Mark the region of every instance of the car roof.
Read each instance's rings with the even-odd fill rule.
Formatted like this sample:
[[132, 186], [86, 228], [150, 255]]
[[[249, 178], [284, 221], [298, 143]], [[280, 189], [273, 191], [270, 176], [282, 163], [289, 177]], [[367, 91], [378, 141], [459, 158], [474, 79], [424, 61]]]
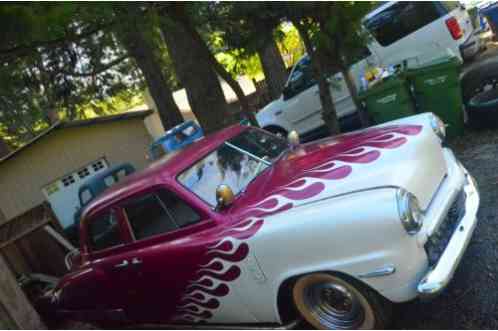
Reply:
[[167, 181], [168, 178], [174, 178], [185, 169], [189, 167], [204, 156], [215, 149], [225, 141], [233, 137], [246, 130], [249, 127], [241, 125], [235, 125], [204, 137], [180, 150], [167, 154], [151, 164], [144, 169], [133, 173], [103, 192], [92, 201], [85, 209], [82, 214], [82, 219], [93, 215], [103, 209], [114, 203], [148, 187]]

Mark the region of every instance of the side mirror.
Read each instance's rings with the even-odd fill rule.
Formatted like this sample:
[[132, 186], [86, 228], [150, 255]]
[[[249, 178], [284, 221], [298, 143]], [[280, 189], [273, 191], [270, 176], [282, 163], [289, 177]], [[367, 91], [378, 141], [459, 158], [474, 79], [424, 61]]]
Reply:
[[300, 142], [300, 138], [298, 132], [294, 130], [290, 131], [287, 137], [287, 140], [292, 149], [296, 147], [299, 146]]
[[216, 198], [217, 204], [216, 209], [219, 210], [223, 209], [231, 205], [234, 199], [234, 194], [232, 190], [228, 185], [222, 184], [217, 187], [216, 192]]

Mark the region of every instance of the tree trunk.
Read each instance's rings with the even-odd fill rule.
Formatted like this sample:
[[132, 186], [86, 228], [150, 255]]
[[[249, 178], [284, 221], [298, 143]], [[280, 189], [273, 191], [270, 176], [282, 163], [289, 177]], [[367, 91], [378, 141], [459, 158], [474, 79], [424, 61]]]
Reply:
[[319, 51], [314, 49], [308, 34], [308, 27], [297, 21], [293, 23], [296, 27], [305, 45], [305, 47], [310, 58], [315, 78], [317, 79], [319, 88], [320, 99], [322, 106], [322, 118], [329, 129], [331, 134], [336, 134], [340, 133], [340, 128], [336, 112], [328, 82], [327, 81], [326, 72], [323, 59], [323, 55]]
[[274, 38], [270, 38], [263, 46], [258, 49], [258, 53], [265, 77], [265, 79], [269, 94], [272, 99], [277, 99], [281, 94], [287, 79], [287, 73], [283, 59]]
[[[4, 156], [5, 156], [11, 152], [9, 145], [8, 145], [2, 137], [0, 137], [0, 159]], [[0, 214], [1, 216], [1, 212], [0, 210]], [[0, 215], [0, 219], [1, 221], [1, 217]]]
[[184, 24], [184, 28], [187, 29], [196, 42], [203, 46], [204, 55], [208, 58], [213, 68], [217, 73], [230, 87], [236, 95], [241, 107], [242, 111], [244, 115], [250, 122], [252, 126], [260, 127], [257, 121], [253, 111], [251, 109], [247, 98], [239, 84], [223, 66], [217, 60], [213, 53], [209, 49], [207, 45], [197, 31], [193, 26]]
[[365, 111], [358, 99], [358, 94], [356, 86], [350, 72], [347, 67], [343, 66], [341, 70], [341, 72], [343, 75], [348, 89], [351, 96], [356, 109], [357, 109], [360, 119], [362, 127], [367, 127], [370, 125], [368, 116]]
[[183, 117], [173, 98], [171, 90], [162, 72], [161, 64], [154, 55], [154, 51], [149, 41], [144, 36], [140, 30], [139, 26], [135, 24], [131, 26], [124, 34], [122, 39], [128, 52], [135, 60], [137, 65], [140, 69], [144, 76], [151, 96], [155, 104], [164, 129], [167, 130], [183, 122]]
[[205, 56], [205, 50], [202, 43], [192, 37], [184, 27], [185, 16], [182, 5], [176, 5], [174, 10], [168, 10], [168, 14], [173, 20], [163, 19], [160, 27], [176, 72], [177, 77], [186, 90], [189, 103], [193, 112], [206, 133], [214, 132], [224, 127], [227, 123], [227, 104], [218, 78], [208, 57]]

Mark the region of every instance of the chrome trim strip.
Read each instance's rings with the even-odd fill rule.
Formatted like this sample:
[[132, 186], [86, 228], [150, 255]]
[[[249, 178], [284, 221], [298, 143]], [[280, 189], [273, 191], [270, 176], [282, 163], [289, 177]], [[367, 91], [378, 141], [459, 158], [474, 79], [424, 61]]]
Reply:
[[[303, 203], [297, 206], [297, 208], [311, 204], [319, 202], [348, 195], [365, 192], [382, 189], [392, 189], [394, 190], [403, 189], [402, 187], [393, 185], [385, 185], [383, 186], [377, 186], [366, 188], [359, 189], [346, 192], [334, 195], [329, 196], [319, 199]], [[395, 199], [394, 202], [395, 204]]]
[[265, 164], [265, 165], [270, 166], [272, 165], [272, 163], [257, 156], [247, 151], [232, 144], [228, 142], [225, 142], [226, 145], [234, 149], [255, 159]]
[[394, 265], [388, 265], [386, 266], [381, 268], [370, 272], [357, 275], [357, 277], [362, 278], [372, 278], [386, 276], [390, 275], [395, 273], [396, 269]]
[[209, 323], [189, 325], [185, 324], [144, 324], [134, 325], [126, 329], [162, 329], [185, 330], [204, 330], [208, 329], [223, 330], [284, 330], [293, 329], [297, 327], [302, 321], [301, 319], [297, 319], [289, 322], [289, 323], [281, 325], [275, 324], [242, 324], [238, 325], [234, 324], [207, 324]]

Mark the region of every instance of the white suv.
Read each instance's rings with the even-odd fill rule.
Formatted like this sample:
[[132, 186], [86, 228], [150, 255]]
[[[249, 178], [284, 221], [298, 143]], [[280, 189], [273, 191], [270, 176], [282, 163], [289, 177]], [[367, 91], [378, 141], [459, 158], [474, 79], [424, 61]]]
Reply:
[[[464, 59], [473, 57], [480, 49], [468, 12], [457, 2], [389, 2], [379, 6], [363, 18], [363, 25], [372, 37], [368, 44], [364, 59], [352, 66], [350, 70], [357, 86], [359, 86], [359, 75], [368, 63], [386, 66], [404, 63], [408, 65], [418, 65], [450, 52]], [[305, 55], [293, 68], [280, 98], [272, 102], [257, 113], [256, 117], [260, 126], [274, 133], [284, 135], [291, 130], [295, 130], [306, 139], [321, 131], [325, 124], [322, 118], [322, 109], [317, 85], [311, 74], [310, 58]], [[354, 104], [344, 81], [342, 74], [338, 73], [332, 77], [331, 91], [334, 101], [336, 110], [342, 129], [351, 129], [358, 128], [360, 124]]]

